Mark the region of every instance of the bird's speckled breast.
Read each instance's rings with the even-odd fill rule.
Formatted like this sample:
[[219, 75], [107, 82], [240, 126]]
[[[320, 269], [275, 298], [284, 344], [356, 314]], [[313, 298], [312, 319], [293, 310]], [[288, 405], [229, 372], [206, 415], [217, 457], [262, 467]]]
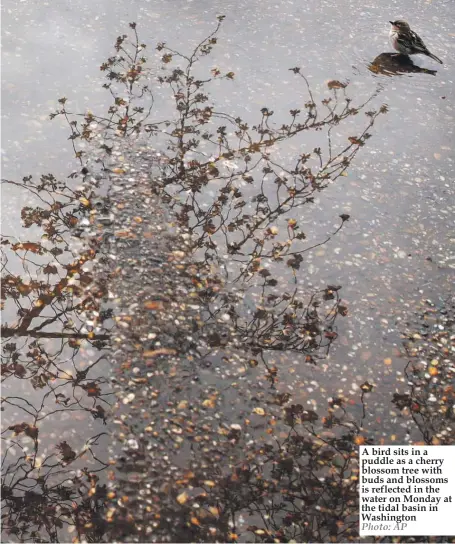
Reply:
[[401, 44], [398, 43], [398, 32], [392, 28], [389, 33], [389, 37], [390, 43], [394, 49], [402, 53], [402, 49]]

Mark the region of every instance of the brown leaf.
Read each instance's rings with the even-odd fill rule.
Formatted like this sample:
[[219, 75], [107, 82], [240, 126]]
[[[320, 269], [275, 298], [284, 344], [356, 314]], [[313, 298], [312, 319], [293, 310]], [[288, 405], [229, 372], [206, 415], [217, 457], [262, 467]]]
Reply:
[[28, 426], [28, 424], [26, 423], [19, 423], [21, 424], [16, 424], [9, 427], [8, 428], [8, 429], [13, 431], [17, 434], [20, 434], [22, 431], [23, 433]]
[[70, 462], [74, 460], [76, 456], [76, 454], [67, 443], [68, 442], [64, 441], [56, 445], [58, 450], [62, 457], [62, 460], [66, 462]]
[[347, 307], [343, 305], [339, 305], [337, 310], [340, 315], [344, 316], [348, 315], [348, 309]]
[[152, 310], [162, 310], [164, 309], [164, 305], [162, 301], [160, 300], [154, 300], [150, 301], [146, 301], [144, 304], [145, 309]]
[[95, 382], [90, 382], [81, 386], [87, 393], [89, 397], [96, 397], [100, 395], [101, 391], [97, 383]]
[[10, 430], [12, 430], [17, 434], [19, 434], [23, 432], [28, 436], [34, 439], [38, 438], [38, 429], [36, 426], [30, 425], [24, 422], [22, 423], [13, 425], [7, 428]]
[[14, 366], [14, 373], [16, 376], [21, 378], [25, 376], [26, 374], [26, 370], [24, 366], [22, 364], [16, 363]]
[[53, 265], [46, 265], [48, 266], [44, 267], [43, 272], [46, 274], [57, 274], [57, 267]]
[[214, 506], [210, 506], [208, 509], [211, 514], [216, 517], [219, 517], [220, 513], [220, 512], [219, 508]]
[[350, 136], [348, 139], [351, 143], [352, 144], [360, 146], [363, 146], [364, 144], [364, 142], [356, 137]]
[[94, 415], [95, 419], [98, 418], [100, 418], [104, 420], [106, 419], [106, 413], [103, 407], [99, 405], [96, 405], [95, 410], [91, 410]]
[[129, 231], [117, 231], [113, 234], [118, 238], [135, 238], [136, 236], [135, 234]]
[[42, 254], [43, 250], [42, 246], [40, 244], [29, 242], [26, 242], [22, 243], [18, 243], [13, 245], [12, 248], [14, 251], [19, 250], [30, 251], [34, 253], [41, 254]]
[[330, 80], [327, 84], [328, 88], [331, 89], [342, 89], [347, 87], [347, 84], [341, 82], [337, 80]]
[[37, 439], [38, 435], [38, 429], [36, 426], [26, 425], [28, 426], [24, 429], [24, 433], [28, 436], [34, 439]]
[[184, 491], [178, 495], [176, 499], [178, 503], [182, 505], [186, 503], [188, 499], [188, 496], [186, 492]]

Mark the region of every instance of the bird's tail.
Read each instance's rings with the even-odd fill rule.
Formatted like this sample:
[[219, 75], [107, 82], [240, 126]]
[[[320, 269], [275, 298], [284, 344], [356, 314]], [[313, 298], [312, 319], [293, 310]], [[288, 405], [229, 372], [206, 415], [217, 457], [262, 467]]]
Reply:
[[428, 56], [434, 60], [441, 64], [443, 64], [443, 63], [438, 57], [433, 54], [429, 52], [427, 52], [427, 56]]

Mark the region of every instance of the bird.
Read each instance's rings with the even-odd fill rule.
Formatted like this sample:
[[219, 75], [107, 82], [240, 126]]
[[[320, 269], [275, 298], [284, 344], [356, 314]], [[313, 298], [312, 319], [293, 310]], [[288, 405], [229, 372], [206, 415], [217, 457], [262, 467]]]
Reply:
[[397, 20], [395, 21], [389, 21], [392, 26], [389, 33], [389, 36], [392, 47], [401, 54], [409, 55], [422, 54], [427, 56], [435, 60], [441, 64], [444, 64], [438, 57], [431, 53], [417, 33], [412, 30], [407, 22], [403, 20]]

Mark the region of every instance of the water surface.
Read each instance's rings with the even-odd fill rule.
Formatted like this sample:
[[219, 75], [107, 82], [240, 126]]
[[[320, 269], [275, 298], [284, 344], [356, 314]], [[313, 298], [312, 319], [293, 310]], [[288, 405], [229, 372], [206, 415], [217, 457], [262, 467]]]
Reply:
[[[212, 31], [218, 14], [226, 14], [217, 45], [200, 68], [235, 72], [234, 79], [213, 84], [210, 95], [219, 110], [238, 115], [253, 125], [261, 117], [260, 108], [274, 109], [275, 128], [289, 119], [288, 110], [302, 108], [309, 99], [306, 83], [289, 69], [298, 66], [307, 79], [316, 102], [330, 98], [333, 104], [349, 96], [360, 111], [331, 128], [332, 145], [343, 147], [350, 137], [358, 138], [368, 122], [367, 111], [386, 106], [344, 174], [313, 195], [315, 200], [287, 210], [261, 228], [269, 244], [286, 237], [288, 220], [296, 220], [306, 237], [299, 247], [320, 245], [305, 253], [299, 267], [265, 258], [251, 276], [240, 276], [245, 258], [234, 259], [216, 234], [217, 250], [195, 252], [195, 261], [208, 254], [223, 282], [223, 296], [210, 299], [204, 317], [209, 325], [222, 317], [245, 343], [245, 357], [261, 362], [247, 374], [268, 395], [290, 395], [290, 405], [322, 414], [339, 398], [349, 420], [351, 447], [364, 441], [452, 443], [450, 386], [453, 382], [452, 304], [454, 271], [453, 106], [455, 73], [450, 59], [454, 48], [453, 13], [449, 1], [368, 4], [359, 2], [267, 2], [227, 3], [75, 2], [60, 4], [25, 2], [3, 4], [3, 177], [14, 181], [51, 172], [73, 189], [91, 177], [65, 178], [82, 167], [74, 158], [67, 126], [61, 118], [47, 120], [59, 97], [67, 96], [69, 111], [102, 111], [110, 102], [98, 66], [113, 53], [112, 45], [118, 35], [129, 32], [128, 23], [134, 21], [151, 57], [158, 61], [162, 54], [153, 48], [161, 40], [181, 51], [191, 49]], [[66, 530], [101, 540], [105, 531], [103, 507], [109, 491], [96, 484], [93, 474], [107, 473], [109, 439], [104, 434], [97, 442], [97, 457], [90, 457], [91, 437], [107, 431], [102, 415], [110, 407], [111, 351], [107, 355], [86, 336], [70, 346], [62, 332], [88, 335], [94, 315], [76, 312], [79, 322], [69, 328], [59, 306], [49, 305], [50, 312], [30, 325], [58, 336], [61, 344], [45, 340], [47, 378], [39, 382], [42, 369], [32, 334], [5, 340], [4, 362], [6, 367], [4, 394], [21, 400], [6, 403], [4, 415], [8, 478], [19, 479], [19, 496], [31, 482], [21, 479], [30, 455], [51, 466], [49, 474], [70, 471], [71, 486], [84, 479], [83, 490], [63, 499], [80, 504], [77, 515], [64, 513], [64, 527], [39, 522], [43, 501], [30, 518], [30, 496], [23, 502], [12, 500], [20, 529], [7, 537], [21, 542], [31, 538], [65, 541]], [[294, 293], [305, 307], [318, 292], [326, 313], [316, 343], [290, 348], [291, 329], [268, 321], [290, 307], [288, 295]], [[404, 15], [445, 65], [420, 56], [397, 72], [388, 63], [387, 21]], [[17, 213], [25, 206], [38, 206], [35, 195], [12, 184], [3, 185], [3, 233], [14, 243], [41, 239], [42, 231], [36, 223], [25, 230]], [[328, 147], [327, 128], [308, 131], [273, 148], [270, 158], [288, 169], [299, 152]], [[188, 224], [201, 239], [208, 240], [207, 231], [196, 226], [194, 207], [206, 210], [225, 182], [213, 180], [196, 193]], [[261, 539], [260, 511], [239, 507], [233, 523], [251, 538]], [[267, 530], [277, 538], [301, 536], [302, 518], [285, 521], [279, 508]], [[29, 265], [7, 253], [8, 263], [2, 274], [21, 276], [27, 284], [37, 275], [43, 256], [32, 252], [39, 265]], [[276, 187], [255, 172], [253, 183], [242, 187], [248, 211], [258, 190], [272, 200]], [[91, 214], [74, 194], [68, 203], [78, 222], [90, 231], [89, 239], [101, 240], [103, 228], [91, 230]], [[6, 300], [3, 324], [17, 327], [18, 309], [30, 307], [35, 299], [28, 294]], [[73, 231], [56, 244], [65, 249], [64, 266], [85, 249]], [[240, 413], [263, 407], [256, 400], [249, 407], [247, 379]], [[226, 393], [223, 418], [226, 425], [239, 423], [228, 409], [230, 396]], [[171, 111], [158, 91], [156, 98], [159, 119]], [[264, 308], [265, 293], [279, 298], [281, 307]], [[202, 378], [219, 388], [223, 379], [206, 371]], [[225, 518], [218, 524], [226, 538], [235, 531]], [[266, 441], [259, 410], [258, 432], [249, 440]], [[50, 401], [59, 408], [76, 406], [48, 418]], [[283, 407], [277, 404], [274, 413], [282, 434]], [[60, 479], [49, 508], [63, 498]], [[78, 287], [91, 290], [91, 282], [76, 275]], [[300, 408], [289, 409], [286, 418], [301, 417]], [[330, 91], [329, 80], [349, 85]], [[39, 326], [57, 313], [50, 330]], [[107, 292], [94, 297], [109, 307]], [[41, 483], [38, 465], [32, 475], [37, 486]], [[331, 317], [333, 303], [345, 308]], [[210, 539], [210, 533], [195, 533], [193, 538]], [[302, 327], [308, 325], [308, 314], [300, 313]], [[116, 157], [134, 171], [134, 162]], [[62, 387], [62, 397], [56, 396], [55, 381]], [[148, 161], [139, 155], [137, 171]], [[351, 533], [339, 532], [335, 538], [351, 538]], [[113, 191], [109, 207], [120, 200]], [[312, 425], [311, 415], [303, 417], [304, 425]], [[101, 202], [97, 215], [108, 215]], [[76, 374], [90, 366], [89, 375]], [[301, 436], [312, 435], [305, 426]], [[21, 470], [13, 468], [19, 457]]]

